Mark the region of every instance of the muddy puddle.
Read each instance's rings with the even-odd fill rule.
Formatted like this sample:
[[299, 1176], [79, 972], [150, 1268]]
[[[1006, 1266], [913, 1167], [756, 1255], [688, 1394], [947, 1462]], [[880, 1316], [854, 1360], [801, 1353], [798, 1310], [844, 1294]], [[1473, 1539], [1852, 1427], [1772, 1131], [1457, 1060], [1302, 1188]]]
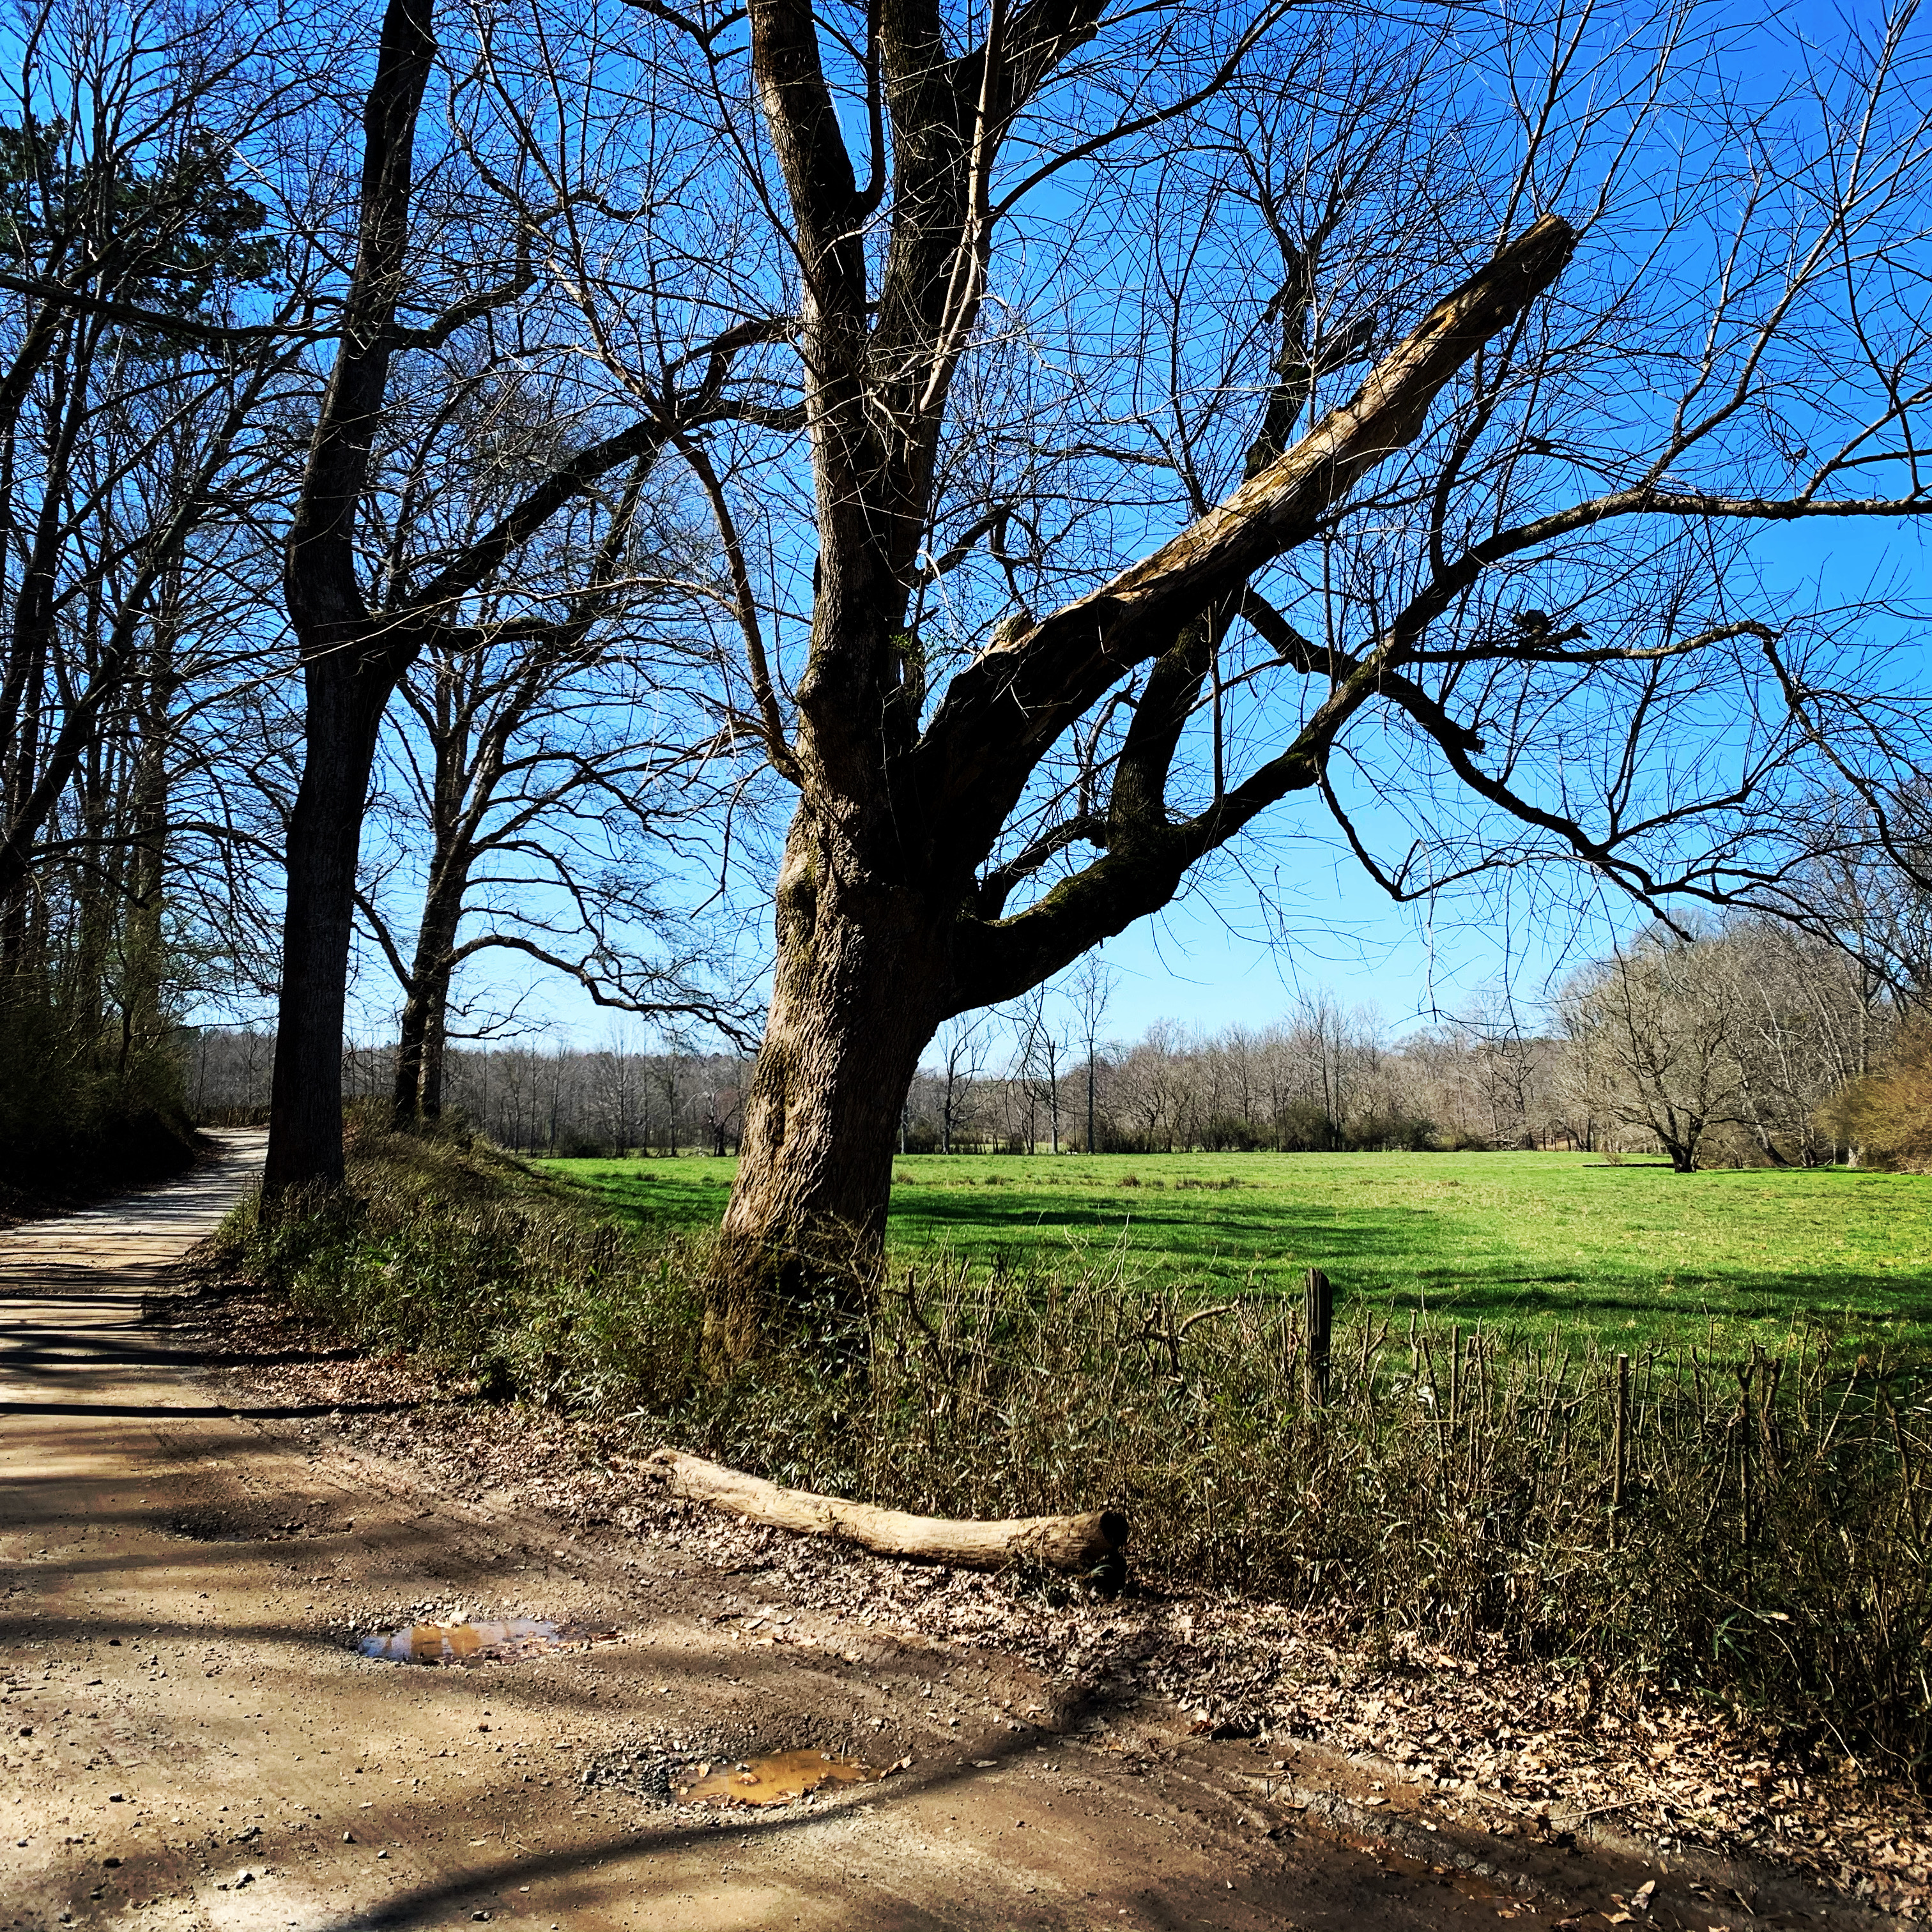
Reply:
[[362, 1655], [382, 1660], [430, 1665], [461, 1665], [516, 1662], [587, 1646], [591, 1636], [554, 1622], [530, 1618], [512, 1620], [414, 1623], [389, 1633], [374, 1633], [362, 1638], [358, 1647]]
[[692, 1781], [673, 1786], [678, 1802], [693, 1804], [783, 1805], [828, 1786], [878, 1780], [884, 1774], [856, 1760], [840, 1758], [824, 1751], [807, 1749], [757, 1756], [727, 1764], [697, 1766]]

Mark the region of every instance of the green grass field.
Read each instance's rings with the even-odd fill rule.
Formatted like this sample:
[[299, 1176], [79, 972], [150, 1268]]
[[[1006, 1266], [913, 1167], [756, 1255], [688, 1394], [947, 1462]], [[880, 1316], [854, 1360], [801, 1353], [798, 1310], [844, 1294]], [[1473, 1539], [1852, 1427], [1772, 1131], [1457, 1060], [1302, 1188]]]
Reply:
[[[982, 1262], [1052, 1266], [1120, 1261], [1136, 1280], [1298, 1293], [1302, 1270], [1318, 1264], [1336, 1281], [1339, 1299], [1516, 1327], [1581, 1324], [1611, 1341], [1778, 1344], [1797, 1324], [1822, 1319], [1854, 1346], [1932, 1356], [1932, 1178], [1843, 1172], [1718, 1171], [1682, 1177], [1650, 1162], [1611, 1166], [1592, 1155], [1513, 1154], [1122, 1156], [907, 1156], [898, 1161], [889, 1239], [905, 1258], [942, 1247]], [[643, 1227], [702, 1228], [721, 1215], [734, 1165], [727, 1159], [544, 1162], [626, 1221]]]

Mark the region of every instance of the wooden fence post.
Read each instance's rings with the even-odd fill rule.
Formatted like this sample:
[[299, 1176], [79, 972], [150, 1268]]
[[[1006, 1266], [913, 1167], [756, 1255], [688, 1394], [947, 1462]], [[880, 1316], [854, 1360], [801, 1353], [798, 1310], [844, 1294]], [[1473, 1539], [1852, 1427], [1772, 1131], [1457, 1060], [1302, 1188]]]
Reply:
[[1626, 1462], [1630, 1401], [1630, 1359], [1628, 1354], [1619, 1353], [1617, 1360], [1613, 1432], [1610, 1533], [1611, 1548], [1618, 1548], [1625, 1504]]
[[1312, 1267], [1306, 1272], [1304, 1312], [1311, 1390], [1313, 1400], [1318, 1406], [1326, 1406], [1328, 1392], [1334, 1297], [1332, 1282], [1321, 1269]]

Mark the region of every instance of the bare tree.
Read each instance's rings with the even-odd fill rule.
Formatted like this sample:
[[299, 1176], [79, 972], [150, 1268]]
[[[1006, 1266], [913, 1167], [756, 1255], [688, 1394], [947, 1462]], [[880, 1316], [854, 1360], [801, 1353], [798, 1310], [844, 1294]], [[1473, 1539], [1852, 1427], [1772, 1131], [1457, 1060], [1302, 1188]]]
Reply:
[[1593, 1078], [1594, 1111], [1653, 1134], [1678, 1173], [1693, 1172], [1706, 1135], [1712, 1127], [1746, 1118], [1744, 1086], [1734, 1037], [1738, 1017], [1712, 940], [1684, 940], [1666, 931], [1652, 932], [1577, 976], [1564, 992], [1562, 1007], [1567, 1030], [1586, 1051], [1579, 1058]]
[[1090, 1155], [1097, 1150], [1096, 1118], [1096, 1064], [1100, 1031], [1113, 993], [1118, 984], [1118, 976], [1096, 951], [1079, 962], [1068, 983], [1068, 991], [1077, 1021], [1078, 1034], [1084, 1050], [1085, 1097], [1085, 1152]]
[[333, 363], [316, 417], [286, 550], [285, 595], [301, 657], [307, 701], [304, 762], [287, 834], [287, 895], [276, 1077], [265, 1188], [270, 1197], [342, 1175], [340, 1054], [362, 830], [380, 727], [397, 684], [426, 648], [476, 649], [513, 635], [530, 644], [570, 635], [603, 588], [594, 572], [572, 595], [537, 572], [516, 616], [479, 611], [478, 599], [500, 598], [556, 517], [600, 490], [604, 478], [646, 465], [675, 437], [736, 412], [723, 394], [734, 356], [765, 332], [740, 325], [632, 377], [622, 398], [586, 397], [563, 458], [530, 479], [488, 529], [448, 548], [414, 544], [422, 534], [405, 519], [381, 556], [364, 560], [373, 458], [398, 358], [435, 353], [461, 336], [487, 357], [581, 363], [576, 340], [545, 328], [534, 299], [539, 258], [587, 206], [608, 206], [596, 183], [559, 178], [520, 114], [498, 112], [502, 74], [493, 53], [499, 22], [478, 20], [452, 70], [430, 206], [417, 194], [416, 156], [430, 80], [440, 70], [431, 0], [388, 0], [367, 100], [353, 264], [341, 296]]
[[[1552, 868], [1648, 902], [1776, 896], [1794, 861], [1790, 808], [1831, 729], [1830, 628], [1763, 591], [1741, 532], [1807, 517], [1914, 517], [1928, 508], [1911, 458], [1927, 344], [1909, 287], [1922, 252], [1913, 19], [1902, 11], [1766, 101], [1681, 15], [1510, 16], [1486, 38], [1251, 8], [1109, 15], [1081, 0], [879, 10], [763, 0], [748, 14], [663, 16], [656, 44], [729, 118], [749, 76], [800, 298], [797, 366], [810, 429], [809, 596], [766, 594], [763, 616], [800, 639], [789, 719], [766, 746], [799, 797], [777, 888], [775, 988], [713, 1287], [716, 1345], [747, 1352], [823, 1228], [880, 1230], [903, 1096], [928, 1040], [947, 1016], [1016, 998], [1147, 913], [1285, 799], [1317, 801], [1389, 890], [1411, 897], [1502, 866]], [[776, 525], [806, 502], [776, 447], [718, 473]], [[1407, 853], [1380, 856], [1357, 806], [1372, 795], [1412, 822]], [[1141, 328], [1103, 328], [1095, 290], [1146, 292]]]
[[1028, 1090], [1031, 1102], [1045, 1108], [1048, 1127], [1050, 1151], [1057, 1156], [1060, 1150], [1060, 1069], [1066, 1048], [1048, 1010], [1048, 989], [1043, 986], [1034, 989], [1018, 1004], [1016, 1024], [1016, 1076]]
[[[434, 1118], [441, 1109], [441, 1065], [458, 972], [481, 955], [507, 951], [568, 975], [600, 1005], [656, 1018], [698, 1018], [742, 1036], [733, 989], [703, 922], [666, 913], [653, 898], [660, 875], [684, 862], [679, 836], [696, 826], [709, 838], [744, 782], [688, 675], [707, 672], [712, 652], [690, 608], [703, 561], [648, 488], [642, 464], [604, 502], [589, 496], [544, 532], [548, 557], [528, 545], [514, 581], [476, 600], [489, 640], [434, 638], [401, 681], [386, 770], [400, 799], [388, 823], [394, 849], [370, 870], [403, 872], [415, 890], [415, 942], [373, 882], [358, 893], [358, 905], [404, 994], [394, 1097], [398, 1118]], [[537, 387], [513, 370], [456, 369], [430, 385], [423, 418], [401, 434], [377, 512], [386, 512], [386, 548], [407, 541], [406, 523], [436, 531], [444, 544], [475, 541], [508, 512], [531, 479], [568, 459], [554, 384]], [[565, 609], [560, 622], [532, 626], [514, 620], [536, 593], [541, 568]]]
[[938, 1151], [951, 1154], [962, 1129], [976, 1119], [975, 1089], [986, 1065], [987, 1021], [984, 1015], [956, 1016], [939, 1028], [937, 1036], [940, 1059], [935, 1079], [938, 1090]]

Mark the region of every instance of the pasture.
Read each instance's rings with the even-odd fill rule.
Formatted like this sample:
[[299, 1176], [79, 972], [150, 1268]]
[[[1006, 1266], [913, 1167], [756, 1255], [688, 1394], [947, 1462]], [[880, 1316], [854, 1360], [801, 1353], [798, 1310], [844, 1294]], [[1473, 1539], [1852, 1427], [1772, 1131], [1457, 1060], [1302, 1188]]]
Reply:
[[[1022, 1271], [1118, 1268], [1133, 1282], [1224, 1292], [1299, 1293], [1303, 1270], [1319, 1265], [1336, 1282], [1338, 1303], [1541, 1332], [1558, 1324], [1592, 1330], [1604, 1343], [1779, 1346], [1797, 1329], [1822, 1324], [1856, 1348], [1932, 1358], [1932, 1177], [1836, 1171], [1719, 1170], [1679, 1177], [1661, 1164], [1572, 1154], [908, 1156], [897, 1161], [888, 1244], [896, 1262], [944, 1252]], [[686, 1157], [540, 1162], [625, 1222], [642, 1228], [700, 1230], [722, 1215], [735, 1163], [728, 1159]]]

